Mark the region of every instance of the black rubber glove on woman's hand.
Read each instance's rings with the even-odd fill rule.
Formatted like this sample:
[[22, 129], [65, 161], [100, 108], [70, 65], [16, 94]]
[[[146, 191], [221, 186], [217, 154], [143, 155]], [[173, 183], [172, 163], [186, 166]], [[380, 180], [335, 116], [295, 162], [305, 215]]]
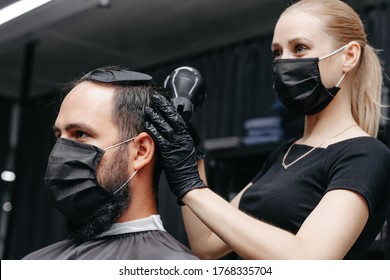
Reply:
[[154, 140], [160, 153], [163, 167], [169, 185], [172, 192], [178, 199], [178, 203], [184, 205], [181, 201], [182, 197], [189, 191], [195, 188], [202, 188], [207, 187], [200, 177], [198, 172], [196, 151], [191, 137], [187, 130], [187, 126], [182, 118], [176, 110], [164, 96], [154, 95], [152, 100], [155, 110], [149, 107], [145, 108], [145, 128]]

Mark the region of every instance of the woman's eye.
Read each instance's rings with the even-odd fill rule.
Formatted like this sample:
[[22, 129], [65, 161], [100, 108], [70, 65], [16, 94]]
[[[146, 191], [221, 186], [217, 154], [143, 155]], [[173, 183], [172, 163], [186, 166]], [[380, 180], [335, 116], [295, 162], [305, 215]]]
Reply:
[[305, 52], [308, 48], [306, 46], [302, 45], [297, 45], [295, 48], [295, 52], [299, 54], [300, 53]]
[[273, 55], [273, 58], [276, 59], [280, 58], [282, 54], [283, 53], [279, 50], [274, 50], [272, 51]]

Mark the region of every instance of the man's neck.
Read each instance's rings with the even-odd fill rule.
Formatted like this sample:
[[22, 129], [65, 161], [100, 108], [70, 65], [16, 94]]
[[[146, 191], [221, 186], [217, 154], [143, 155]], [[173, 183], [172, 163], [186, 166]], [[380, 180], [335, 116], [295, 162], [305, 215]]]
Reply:
[[106, 236], [110, 236], [122, 234], [141, 232], [148, 231], [166, 231], [163, 226], [161, 219], [159, 215], [152, 215], [152, 216], [132, 221], [129, 221], [120, 223], [116, 223], [111, 226], [111, 228], [104, 232], [99, 235], [98, 238]]
[[134, 186], [131, 191], [131, 199], [129, 207], [126, 211], [116, 222], [120, 223], [122, 222], [131, 221], [143, 218], [145, 218], [158, 213], [157, 208], [157, 204], [156, 197], [153, 191], [153, 187], [146, 188], [141, 186], [141, 187]]

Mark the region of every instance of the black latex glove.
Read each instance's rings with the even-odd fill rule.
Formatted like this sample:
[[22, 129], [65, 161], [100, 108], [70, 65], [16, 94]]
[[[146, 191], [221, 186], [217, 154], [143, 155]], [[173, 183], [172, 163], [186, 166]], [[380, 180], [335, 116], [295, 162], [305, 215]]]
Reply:
[[183, 205], [181, 199], [187, 192], [195, 188], [202, 188], [207, 187], [200, 177], [198, 172], [197, 159], [196, 153], [192, 138], [187, 130], [187, 126], [182, 118], [176, 110], [166, 98], [155, 94], [152, 99], [154, 109], [148, 106], [145, 110], [145, 129], [154, 140], [160, 153], [163, 167], [169, 185], [172, 192], [178, 199], [178, 203]]
[[188, 131], [193, 141], [195, 147], [196, 155], [198, 160], [206, 158], [205, 157], [205, 152], [201, 137], [200, 137], [196, 127], [194, 126], [192, 122], [189, 122], [187, 123]]

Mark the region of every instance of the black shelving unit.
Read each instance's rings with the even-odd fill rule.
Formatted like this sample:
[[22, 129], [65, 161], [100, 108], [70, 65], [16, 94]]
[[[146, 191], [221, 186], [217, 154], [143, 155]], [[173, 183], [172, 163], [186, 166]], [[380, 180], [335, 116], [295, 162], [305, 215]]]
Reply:
[[268, 155], [281, 143], [277, 142], [269, 143], [249, 146], [239, 145], [234, 147], [218, 149], [207, 150], [206, 163], [206, 171], [209, 185], [216, 193], [229, 200], [233, 195], [237, 193], [250, 182], [261, 168]]

